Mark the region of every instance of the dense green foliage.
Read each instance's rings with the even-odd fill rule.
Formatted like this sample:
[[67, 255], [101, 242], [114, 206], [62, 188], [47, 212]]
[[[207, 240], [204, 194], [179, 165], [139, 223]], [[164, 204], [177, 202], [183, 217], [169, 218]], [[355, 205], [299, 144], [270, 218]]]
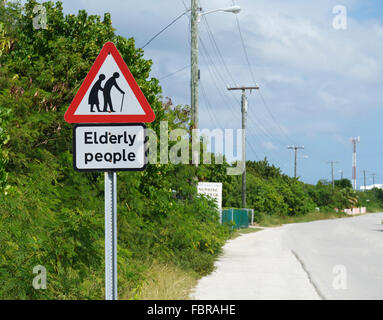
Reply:
[[[335, 181], [335, 188], [328, 182], [320, 181], [315, 185], [305, 184], [297, 179], [288, 176], [282, 173], [280, 169], [268, 163], [267, 159], [260, 161], [247, 161], [247, 207], [255, 210], [255, 221], [262, 222], [265, 216], [279, 216], [283, 217], [294, 216], [300, 216], [315, 211], [317, 207], [322, 211], [328, 211], [332, 212], [335, 208], [342, 209], [357, 205], [357, 195], [352, 189], [350, 181], [346, 179]], [[242, 205], [241, 197], [242, 189], [242, 180], [241, 176], [231, 176], [225, 175], [226, 166], [215, 166], [215, 168], [210, 168], [209, 174], [205, 177], [209, 181], [219, 181], [223, 182], [223, 207], [229, 207], [240, 208]]]
[[[34, 29], [32, 25], [34, 1], [28, 1], [23, 11], [20, 5], [9, 4], [0, 8], [2, 38], [13, 45], [2, 47], [0, 58], [0, 143], [1, 147], [0, 170], [0, 298], [57, 298], [61, 299], [92, 298], [103, 298], [104, 253], [103, 214], [103, 174], [75, 172], [72, 167], [71, 144], [71, 126], [64, 122], [63, 115], [104, 43], [111, 40], [115, 43], [156, 114], [156, 120], [151, 127], [158, 133], [160, 120], [168, 120], [170, 129], [181, 126], [188, 127], [188, 112], [160, 100], [161, 89], [157, 80], [149, 77], [152, 62], [142, 58], [143, 51], [135, 47], [133, 38], [128, 39], [115, 35], [110, 16], [106, 14], [103, 19], [81, 11], [76, 15], [64, 15], [60, 3], [46, 2], [48, 29]], [[139, 298], [140, 289], [145, 279], [145, 270], [152, 261], [171, 263], [181, 268], [203, 274], [212, 270], [214, 258], [229, 235], [229, 230], [217, 224], [218, 215], [211, 201], [196, 196], [195, 179], [195, 166], [169, 165], [150, 165], [145, 172], [118, 173], [118, 253], [120, 290], [128, 297]], [[36, 265], [46, 266], [49, 283], [46, 290], [32, 289], [33, 269]]]
[[367, 207], [368, 211], [373, 212], [377, 211], [381, 211], [383, 207], [383, 189], [374, 188], [373, 189], [358, 193], [358, 200], [360, 205]]

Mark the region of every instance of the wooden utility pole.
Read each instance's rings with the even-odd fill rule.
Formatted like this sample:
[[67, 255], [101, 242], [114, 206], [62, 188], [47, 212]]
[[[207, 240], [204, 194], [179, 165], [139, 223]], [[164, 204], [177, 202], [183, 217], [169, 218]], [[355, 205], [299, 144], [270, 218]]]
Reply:
[[199, 15], [198, 0], [191, 0], [191, 108], [193, 127], [198, 129], [198, 100], [199, 90], [198, 86], [199, 82], [198, 52], [199, 51], [198, 44], [198, 33]]
[[360, 137], [356, 137], [358, 138], [353, 138], [352, 137], [351, 142], [353, 146], [352, 164], [352, 175], [353, 189], [356, 190], [357, 188], [356, 171], [356, 154], [357, 156], [356, 150], [356, 146], [360, 141]]
[[295, 151], [294, 160], [294, 178], [298, 177], [297, 176], [297, 151], [300, 149], [304, 149], [304, 146], [290, 146], [287, 148]]
[[[198, 58], [199, 54], [198, 41], [198, 33], [199, 15], [198, 0], [191, 0], [191, 84], [190, 82], [191, 90], [191, 122], [192, 120], [191, 133], [190, 131], [191, 136], [192, 146], [200, 142], [196, 140], [198, 135], [193, 134], [193, 129], [198, 129], [199, 123], [198, 124], [199, 115], [198, 117], [199, 89], [199, 73]], [[198, 167], [199, 161], [199, 152], [193, 151], [192, 154], [192, 163]]]
[[369, 174], [372, 176], [373, 184], [373, 189], [375, 185], [375, 178], [376, 174], [375, 173], [371, 173], [373, 174]]
[[228, 90], [241, 90], [242, 92], [241, 104], [242, 120], [242, 174], [242, 207], [246, 209], [246, 127], [247, 107], [246, 90], [250, 90], [250, 91], [259, 89], [259, 86], [244, 86], [240, 87], [236, 87], [228, 88]]
[[367, 171], [363, 170], [364, 180], [364, 190], [363, 190], [365, 193], [366, 189], [366, 172]]
[[331, 160], [331, 161], [327, 163], [331, 164], [331, 169], [332, 183], [333, 189], [335, 185], [334, 180], [334, 164], [336, 164], [340, 162], [336, 161]]

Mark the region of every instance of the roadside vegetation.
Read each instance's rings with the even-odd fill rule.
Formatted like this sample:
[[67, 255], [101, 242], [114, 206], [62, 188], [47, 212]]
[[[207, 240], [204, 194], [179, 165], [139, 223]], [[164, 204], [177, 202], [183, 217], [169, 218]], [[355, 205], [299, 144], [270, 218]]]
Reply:
[[[1, 39], [12, 46], [0, 46], [0, 129], [1, 156], [0, 167], [0, 299], [102, 299], [104, 287], [104, 220], [103, 173], [78, 173], [73, 170], [71, 150], [71, 125], [64, 122], [63, 115], [104, 43], [111, 40], [115, 43], [155, 112], [156, 121], [148, 126], [159, 133], [160, 120], [168, 120], [169, 129], [190, 127], [188, 107], [173, 106], [168, 100], [164, 101], [158, 80], [149, 76], [152, 61], [143, 59], [143, 50], [135, 48], [134, 38], [127, 39], [116, 35], [108, 13], [102, 18], [81, 11], [76, 15], [64, 15], [61, 3], [46, 2], [48, 29], [33, 29], [33, 9], [37, 1], [28, 1], [24, 8], [12, 2], [0, 6]], [[218, 214], [212, 202], [205, 198], [197, 197], [195, 185], [196, 167], [187, 165], [149, 165], [145, 172], [118, 173], [118, 234], [119, 294], [126, 299], [138, 299], [144, 297], [154, 297], [155, 293], [148, 293], [149, 284], [159, 283], [161, 270], [169, 273], [169, 283], [177, 274], [187, 282], [211, 272], [215, 258], [230, 235], [230, 229], [218, 224]], [[33, 268], [36, 264], [47, 268], [47, 290], [36, 290], [32, 288]], [[174, 298], [173, 294], [167, 293], [156, 297]]]
[[[64, 15], [61, 3], [46, 2], [48, 29], [33, 29], [33, 9], [38, 2], [30, 0], [23, 6], [12, 1], [0, 6], [0, 299], [104, 299], [104, 222], [103, 175], [99, 173], [79, 173], [74, 171], [72, 165], [71, 125], [64, 122], [64, 114], [104, 43], [108, 41], [114, 42], [139, 84], [156, 115], [156, 121], [148, 126], [159, 135], [160, 121], [168, 121], [170, 131], [176, 128], [191, 129], [189, 106], [176, 106], [162, 96], [161, 87], [157, 79], [150, 77], [152, 61], [143, 59], [143, 50], [136, 48], [134, 39], [118, 36], [113, 28], [110, 15], [106, 14], [103, 18], [80, 11], [76, 14]], [[231, 227], [218, 224], [218, 214], [214, 202], [196, 195], [196, 180], [223, 182], [223, 207], [240, 207], [240, 176], [227, 176], [226, 169], [229, 165], [226, 161], [223, 165], [203, 164], [198, 167], [179, 164], [150, 164], [145, 172], [118, 173], [118, 252], [119, 296], [125, 299], [186, 299], [198, 278], [211, 272], [225, 242], [232, 234]], [[342, 209], [358, 202], [372, 210], [383, 208], [383, 193], [374, 190], [360, 195], [355, 193], [346, 181], [338, 181], [335, 188], [323, 181], [312, 187], [284, 174], [266, 160], [257, 162], [248, 161], [248, 208], [255, 208], [255, 221], [262, 225], [274, 225], [286, 221], [318, 219], [328, 214], [335, 215], [334, 208]], [[34, 275], [32, 271], [37, 264], [47, 268], [47, 290], [35, 290], [31, 285]]]
[[[316, 220], [346, 217], [343, 209], [354, 207], [365, 206], [369, 212], [378, 211], [383, 208], [383, 190], [375, 189], [364, 192], [353, 191], [351, 183], [348, 179], [335, 180], [334, 187], [330, 182], [321, 180], [315, 185], [306, 184], [297, 179], [283, 174], [280, 169], [272, 165], [266, 159], [262, 161], [247, 161], [247, 206], [255, 210], [254, 219], [255, 223], [262, 226], [275, 226], [288, 223], [305, 222]], [[223, 207], [241, 208], [241, 176], [227, 176], [222, 178], [223, 183]]]

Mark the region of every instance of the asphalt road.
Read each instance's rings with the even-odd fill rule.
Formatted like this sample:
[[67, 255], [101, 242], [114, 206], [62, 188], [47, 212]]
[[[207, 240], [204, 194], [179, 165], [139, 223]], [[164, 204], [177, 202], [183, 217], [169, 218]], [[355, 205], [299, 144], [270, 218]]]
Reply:
[[193, 299], [231, 299], [235, 300], [244, 299], [383, 299], [383, 227], [381, 223], [383, 219], [383, 213], [347, 218], [286, 225], [282, 227], [266, 229], [259, 232], [245, 235], [230, 241], [225, 245], [223, 254], [216, 264], [216, 269], [212, 274], [201, 279], [192, 294]]

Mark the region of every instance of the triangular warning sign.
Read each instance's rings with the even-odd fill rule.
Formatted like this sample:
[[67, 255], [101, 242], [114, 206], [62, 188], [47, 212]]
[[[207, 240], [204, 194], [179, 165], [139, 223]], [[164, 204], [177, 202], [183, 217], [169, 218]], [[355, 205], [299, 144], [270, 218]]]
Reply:
[[108, 42], [103, 47], [97, 58], [64, 116], [65, 120], [69, 123], [146, 123], [154, 121], [155, 115], [144, 95], [135, 80], [126, 64], [115, 46], [112, 42]]

